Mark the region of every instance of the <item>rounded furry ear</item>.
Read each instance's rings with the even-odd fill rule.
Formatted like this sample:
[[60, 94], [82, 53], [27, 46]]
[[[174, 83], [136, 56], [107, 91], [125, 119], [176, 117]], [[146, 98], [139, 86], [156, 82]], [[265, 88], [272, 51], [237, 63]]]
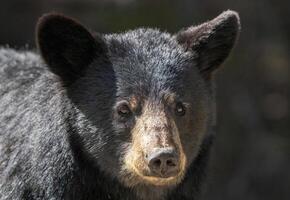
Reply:
[[53, 13], [42, 16], [38, 21], [36, 32], [36, 40], [38, 48], [44, 60], [48, 65], [51, 71], [58, 75], [64, 83], [69, 84], [83, 74], [87, 66], [97, 57], [101, 56], [106, 53], [106, 49], [105, 44], [100, 36], [93, 37], [91, 33], [82, 25], [78, 22], [60, 14]]
[[228, 56], [236, 41], [240, 31], [240, 21], [238, 13], [229, 10], [224, 12], [214, 19], [210, 21], [197, 26], [190, 27], [185, 30], [180, 31], [176, 36], [177, 41], [187, 50], [193, 51], [197, 56], [196, 60], [199, 68], [201, 72], [207, 74], [213, 71], [219, 67], [225, 60]]

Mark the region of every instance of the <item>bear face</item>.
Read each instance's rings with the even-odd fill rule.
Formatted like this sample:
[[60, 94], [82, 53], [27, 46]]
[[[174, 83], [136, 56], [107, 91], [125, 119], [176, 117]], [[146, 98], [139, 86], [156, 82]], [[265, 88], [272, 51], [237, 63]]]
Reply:
[[[150, 29], [140, 29], [118, 36], [108, 36], [106, 40], [108, 44], [110, 57], [116, 76], [116, 98], [112, 112], [114, 129], [117, 134], [123, 134], [131, 136], [123, 144], [123, 157], [120, 178], [126, 185], [131, 186], [138, 184], [169, 185], [176, 184], [180, 182], [186, 171], [186, 169], [195, 157], [198, 151], [200, 143], [206, 131], [206, 126], [208, 122], [208, 109], [210, 106], [209, 93], [205, 90], [206, 86], [204, 81], [198, 70], [194, 65], [194, 54], [185, 51], [183, 47], [179, 45], [175, 38], [165, 33]], [[119, 50], [124, 48], [120, 55]]]
[[228, 55], [234, 44], [239, 30], [239, 18], [235, 12], [227, 11], [213, 20], [195, 27], [190, 27], [174, 35], [153, 29], [139, 29], [120, 34], [103, 35], [93, 34], [76, 21], [58, 14], [52, 14], [44, 16], [39, 20], [37, 35], [38, 46], [43, 58], [51, 71], [57, 75], [64, 89], [76, 107], [78, 116], [75, 120], [80, 144], [84, 150], [84, 155], [111, 178], [116, 178], [126, 186], [148, 185], [170, 187], [181, 182], [187, 170], [198, 154], [200, 146], [206, 134], [214, 113], [213, 101], [211, 88], [212, 72], [219, 67]]

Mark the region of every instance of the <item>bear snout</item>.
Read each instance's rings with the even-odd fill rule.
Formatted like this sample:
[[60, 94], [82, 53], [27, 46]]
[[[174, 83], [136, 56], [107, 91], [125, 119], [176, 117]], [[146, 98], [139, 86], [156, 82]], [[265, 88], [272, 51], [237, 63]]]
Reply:
[[150, 171], [150, 175], [153, 176], [157, 177], [164, 178], [172, 177], [178, 175], [178, 174], [180, 170], [180, 163], [179, 156], [175, 148], [169, 147], [165, 148], [155, 148], [147, 158], [148, 168], [149, 166]]

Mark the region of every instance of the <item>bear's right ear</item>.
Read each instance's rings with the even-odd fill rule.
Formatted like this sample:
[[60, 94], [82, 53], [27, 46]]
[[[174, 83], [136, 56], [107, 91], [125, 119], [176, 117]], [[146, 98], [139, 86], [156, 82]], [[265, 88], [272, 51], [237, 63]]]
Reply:
[[94, 37], [86, 28], [76, 21], [60, 14], [51, 13], [53, 14], [47, 14], [41, 17], [38, 21], [36, 32], [36, 40], [38, 48], [43, 58], [48, 65], [51, 71], [58, 75], [65, 84], [69, 84], [71, 83], [83, 74], [86, 69], [92, 62], [95, 58], [106, 55], [106, 46], [101, 36]]

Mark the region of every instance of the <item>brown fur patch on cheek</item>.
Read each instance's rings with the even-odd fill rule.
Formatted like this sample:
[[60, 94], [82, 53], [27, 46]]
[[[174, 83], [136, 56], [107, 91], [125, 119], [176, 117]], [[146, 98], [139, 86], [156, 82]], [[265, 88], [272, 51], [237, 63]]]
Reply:
[[135, 95], [131, 96], [129, 101], [130, 107], [133, 111], [136, 111], [138, 108], [139, 98], [138, 100], [137, 96], [133, 96]]
[[136, 122], [136, 124], [132, 131], [131, 130], [132, 139], [130, 148], [129, 148], [124, 156], [124, 160], [120, 177], [122, 181], [126, 186], [131, 187], [143, 182], [140, 178], [137, 172], [141, 172], [146, 174], [146, 168], [147, 164], [145, 163], [143, 151], [140, 142], [139, 132], [142, 131], [142, 127], [140, 127], [138, 122]]

